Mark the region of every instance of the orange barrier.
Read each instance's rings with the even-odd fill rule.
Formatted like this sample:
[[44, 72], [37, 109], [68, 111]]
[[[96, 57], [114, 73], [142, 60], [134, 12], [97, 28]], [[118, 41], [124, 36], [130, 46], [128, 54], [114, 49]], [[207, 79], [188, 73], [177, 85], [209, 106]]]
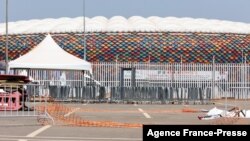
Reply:
[[186, 112], [193, 113], [200, 112], [200, 110], [189, 108], [184, 108], [183, 107], [182, 112]]
[[[132, 123], [126, 123], [107, 121], [95, 121], [87, 120], [83, 119], [75, 114], [72, 114], [68, 116], [65, 116], [67, 113], [72, 112], [74, 108], [72, 108], [66, 107], [61, 104], [51, 104], [47, 106], [47, 112], [53, 117], [55, 121], [61, 124], [73, 126], [93, 127], [106, 127], [125, 128], [138, 128], [142, 127], [142, 124]], [[48, 123], [44, 120], [40, 119], [38, 121], [42, 124], [46, 124]], [[45, 107], [38, 107], [37, 110], [41, 110]]]
[[[83, 108], [85, 109], [81, 109], [77, 111], [84, 112], [103, 112], [108, 113], [106, 112], [113, 113], [122, 113], [120, 112], [125, 113], [138, 113], [138, 112], [137, 108], [136, 110], [120, 110], [116, 109], [108, 110], [92, 108]], [[146, 112], [151, 113], [177, 113], [186, 112], [182, 110], [171, 109], [167, 109], [165, 110], [161, 109], [159, 110], [146, 110]]]

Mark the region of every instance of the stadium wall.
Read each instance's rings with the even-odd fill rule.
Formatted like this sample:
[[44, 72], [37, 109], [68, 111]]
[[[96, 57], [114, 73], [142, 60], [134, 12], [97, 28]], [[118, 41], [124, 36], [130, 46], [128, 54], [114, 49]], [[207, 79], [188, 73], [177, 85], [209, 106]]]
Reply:
[[[116, 61], [125, 62], [142, 62], [167, 63], [180, 62], [182, 57], [182, 62], [187, 63], [212, 63], [212, 57], [215, 56], [216, 63], [242, 63], [242, 55], [247, 56], [247, 60], [250, 60], [250, 34], [222, 33], [187, 32], [88, 32], [86, 34], [87, 50], [87, 60], [91, 62], [112, 62]], [[46, 34], [44, 33], [38, 34], [25, 34], [9, 35], [9, 58], [12, 60], [26, 53], [42, 41]], [[82, 59], [84, 55], [83, 38], [83, 33], [72, 32], [70, 33], [53, 33], [52, 36], [59, 45], [68, 52]], [[5, 36], [0, 34], [0, 60], [4, 60], [5, 40]]]

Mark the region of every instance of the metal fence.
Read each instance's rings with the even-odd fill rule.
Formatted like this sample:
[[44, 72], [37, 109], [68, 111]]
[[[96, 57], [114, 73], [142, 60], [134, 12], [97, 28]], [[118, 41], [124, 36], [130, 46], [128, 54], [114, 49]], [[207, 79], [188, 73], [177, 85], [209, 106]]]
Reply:
[[[250, 70], [250, 65], [245, 63], [239, 64], [220, 64], [216, 63], [208, 64], [197, 64], [191, 63], [187, 64], [183, 63], [163, 64], [151, 63], [93, 63], [93, 73], [94, 79], [98, 81], [101, 85], [107, 87], [161, 87], [180, 90], [187, 93], [191, 91], [191, 89], [199, 89], [202, 91], [211, 91], [211, 99], [217, 99], [226, 97], [230, 97], [240, 99], [249, 99], [250, 95], [247, 93], [250, 88], [250, 76], [249, 78]], [[133, 74], [133, 69], [134, 71], [134, 77]]]
[[84, 75], [84, 73], [83, 71], [65, 70], [57, 70], [31, 69], [16, 69], [12, 72], [15, 74], [23, 75], [28, 76], [35, 82], [36, 82], [41, 85], [44, 85], [45, 88], [52, 85], [59, 86], [63, 86], [78, 87], [86, 85], [90, 85], [91, 81], [92, 83], [90, 75], [87, 71]]
[[37, 117], [39, 121], [39, 119], [50, 119], [53, 124], [53, 120], [47, 112], [47, 108], [48, 94], [47, 96], [45, 90], [42, 85], [32, 84], [21, 85], [13, 84], [1, 84], [0, 87], [0, 117]]
[[[250, 86], [250, 65], [245, 62], [240, 64], [222, 64], [214, 63], [210, 64], [184, 63], [170, 63], [166, 64], [152, 63], [142, 63], [102, 62], [92, 64], [93, 73], [91, 74], [80, 71], [36, 70], [31, 69], [27, 71], [25, 75], [32, 77], [36, 83], [44, 86], [48, 94], [52, 95], [54, 98], [63, 100], [70, 99], [80, 100], [85, 99], [89, 99], [100, 100], [99, 95], [103, 88], [105, 89], [105, 98], [114, 99], [123, 98], [120, 100], [129, 99], [139, 99], [137, 95], [141, 95], [140, 100], [145, 100], [156, 97], [166, 98], [168, 100], [172, 98], [175, 99], [189, 99], [193, 96], [193, 99], [218, 99], [228, 97], [238, 99], [249, 99], [250, 97], [248, 93]], [[153, 88], [156, 93], [161, 88], [165, 92], [163, 96], [155, 96], [150, 92]], [[22, 74], [24, 70], [14, 70], [14, 74]]]
[[196, 102], [204, 103], [208, 103], [211, 98], [211, 89], [209, 88], [203, 90], [200, 88], [195, 88], [183, 89], [179, 88], [161, 87], [110, 87], [88, 86], [79, 87], [57, 86], [50, 86], [50, 95], [57, 101], [67, 101], [90, 102], [109, 102], [114, 103], [125, 102], [158, 103], [171, 103], [175, 102], [180, 103], [198, 103]]

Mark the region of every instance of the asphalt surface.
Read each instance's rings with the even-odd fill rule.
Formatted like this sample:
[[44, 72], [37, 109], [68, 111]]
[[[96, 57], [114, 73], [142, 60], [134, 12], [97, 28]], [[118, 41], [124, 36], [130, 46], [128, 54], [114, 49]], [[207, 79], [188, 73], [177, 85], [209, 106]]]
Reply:
[[[78, 109], [72, 113], [86, 120], [97, 121], [112, 121], [124, 123], [154, 124], [162, 124], [166, 125], [175, 124], [185, 124], [198, 125], [210, 124], [213, 122], [210, 120], [198, 120], [197, 116], [201, 115], [205, 115], [205, 112], [182, 112], [183, 109], [208, 110], [214, 107], [220, 108], [224, 108], [226, 107], [231, 108], [235, 106], [242, 108], [250, 109], [250, 102], [242, 101], [229, 101], [227, 106], [224, 105], [226, 101], [215, 101], [215, 105], [161, 105], [149, 104], [145, 105], [137, 104], [93, 104], [69, 103], [64, 105], [68, 107], [72, 107], [74, 109]], [[36, 117], [0, 117], [0, 140], [9, 141], [70, 141], [74, 140], [78, 141], [86, 141], [84, 140], [93, 141], [103, 141], [107, 140], [112, 141], [133, 141], [142, 140], [142, 128], [121, 128], [99, 127], [81, 127], [69, 126], [61, 124], [43, 126], [38, 124]], [[240, 124], [250, 124], [250, 120], [246, 119]]]

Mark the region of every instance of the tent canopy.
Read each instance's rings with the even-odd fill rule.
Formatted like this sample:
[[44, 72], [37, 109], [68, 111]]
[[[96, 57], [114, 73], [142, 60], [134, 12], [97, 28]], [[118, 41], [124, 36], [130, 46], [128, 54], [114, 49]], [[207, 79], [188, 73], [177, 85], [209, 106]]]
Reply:
[[44, 40], [40, 43], [33, 49], [26, 54], [12, 61], [10, 61], [9, 66], [10, 69], [16, 68], [23, 69], [44, 69], [65, 70], [86, 70], [92, 72], [91, 64], [88, 62], [72, 55], [63, 50], [53, 39], [49, 33]]

